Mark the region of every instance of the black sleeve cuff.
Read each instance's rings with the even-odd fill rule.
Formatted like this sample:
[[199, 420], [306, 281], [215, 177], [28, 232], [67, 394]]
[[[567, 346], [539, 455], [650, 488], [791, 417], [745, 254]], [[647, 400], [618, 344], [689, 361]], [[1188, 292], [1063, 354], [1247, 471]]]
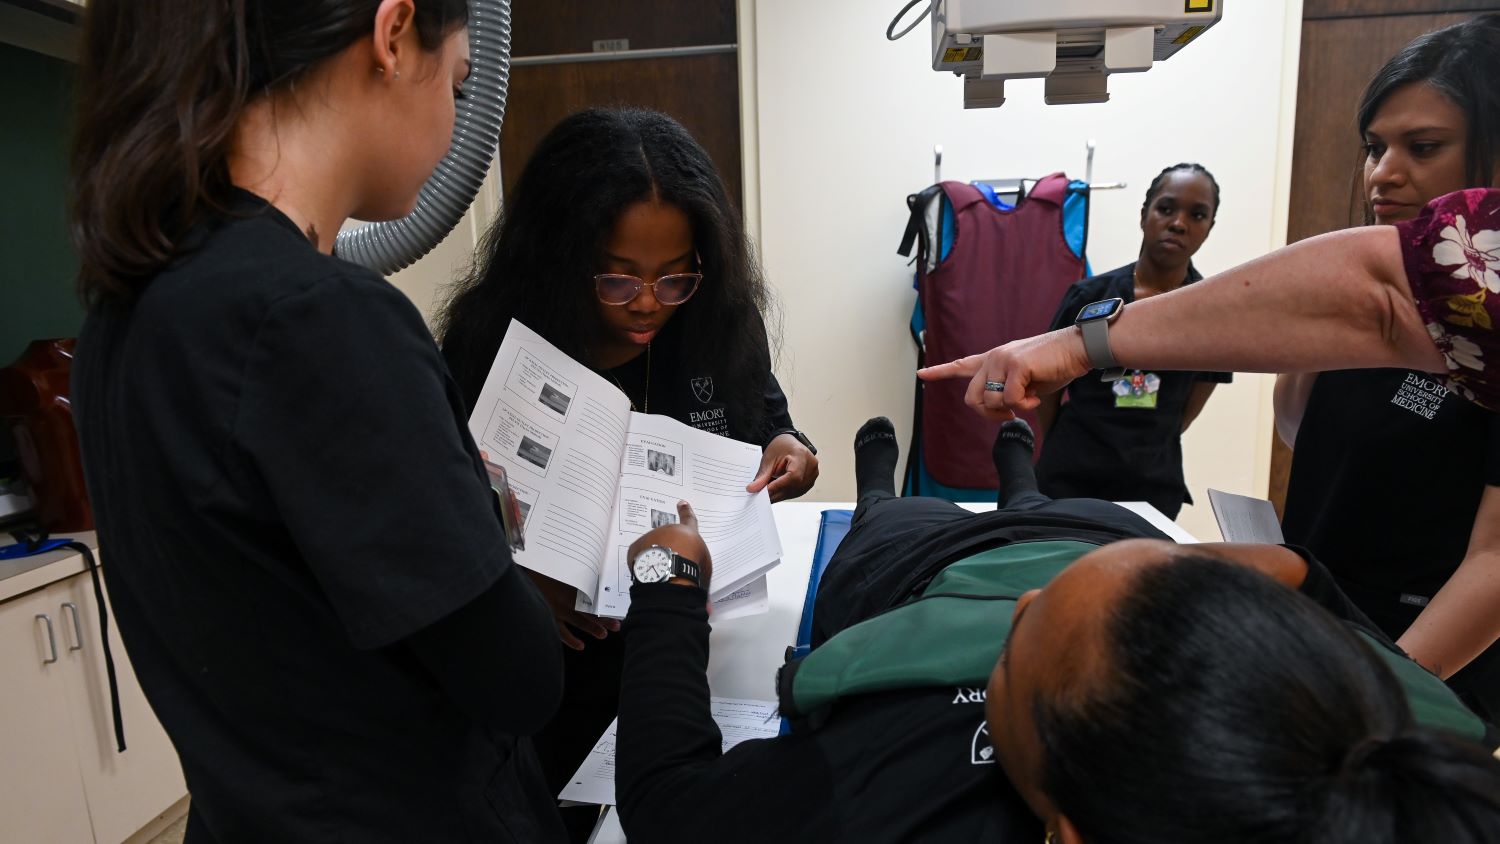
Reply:
[[637, 610], [643, 611], [660, 610], [697, 610], [706, 622], [708, 596], [706, 590], [699, 586], [689, 586], [667, 582], [662, 583], [636, 584], [631, 587], [631, 605], [626, 617], [636, 614]]

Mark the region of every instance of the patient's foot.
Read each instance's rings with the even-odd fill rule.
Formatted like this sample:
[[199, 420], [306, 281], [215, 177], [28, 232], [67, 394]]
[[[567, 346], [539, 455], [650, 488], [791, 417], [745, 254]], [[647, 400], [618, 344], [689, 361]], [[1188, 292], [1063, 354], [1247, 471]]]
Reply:
[[884, 417], [874, 417], [865, 422], [857, 432], [854, 442], [856, 485], [856, 495], [860, 498], [871, 492], [883, 492], [895, 496], [894, 479], [899, 450], [893, 425], [889, 419]]
[[992, 457], [999, 479], [997, 506], [1002, 509], [1008, 507], [1023, 494], [1037, 492], [1038, 487], [1032, 464], [1035, 442], [1034, 435], [1028, 423], [1020, 419], [1013, 419], [1003, 423], [992, 447]]

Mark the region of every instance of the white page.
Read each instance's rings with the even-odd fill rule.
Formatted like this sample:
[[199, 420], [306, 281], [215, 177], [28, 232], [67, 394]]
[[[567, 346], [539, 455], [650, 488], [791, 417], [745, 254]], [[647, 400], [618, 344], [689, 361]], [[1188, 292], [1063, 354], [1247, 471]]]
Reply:
[[1180, 544], [1195, 544], [1201, 541], [1168, 518], [1163, 513], [1148, 502], [1112, 502], [1119, 506], [1129, 510], [1140, 516], [1153, 526], [1164, 533], [1174, 541]]
[[713, 601], [710, 612], [710, 623], [724, 622], [740, 618], [768, 613], [770, 604], [767, 576], [762, 574], [734, 591], [724, 595]]
[[504, 466], [523, 509], [526, 549], [515, 554], [515, 562], [593, 595], [600, 578], [600, 568], [613, 532], [609, 530], [629, 418], [629, 400], [621, 391], [513, 319], [468, 423], [470, 432], [492, 462]]
[[[770, 604], [768, 584], [766, 575], [762, 574], [735, 590], [711, 601], [710, 622], [717, 623], [769, 613]], [[594, 606], [580, 593], [574, 609], [593, 613]], [[627, 590], [624, 605], [627, 610], [629, 602]]]
[[1273, 505], [1270, 501], [1209, 489], [1208, 494], [1223, 539], [1228, 542], [1282, 544], [1285, 540]]
[[766, 491], [751, 495], [744, 490], [760, 466], [761, 448], [695, 429], [665, 416], [631, 413], [622, 467], [619, 498], [613, 520], [613, 554], [605, 561], [594, 607], [580, 599], [579, 607], [607, 617], [623, 618], [629, 606], [629, 546], [645, 532], [662, 524], [677, 522], [676, 503], [687, 499], [699, 520], [699, 530], [714, 560], [709, 597], [718, 599], [739, 589], [778, 564], [782, 551]]
[[608, 806], [601, 815], [600, 819], [586, 844], [625, 844], [626, 838], [619, 817], [617, 809]]
[[[711, 697], [710, 714], [719, 727], [722, 739], [722, 751], [726, 752], [745, 740], [777, 737], [780, 727], [776, 703], [772, 701]], [[559, 796], [560, 801], [616, 806], [614, 785], [616, 736], [618, 723], [617, 718], [609, 726]]]

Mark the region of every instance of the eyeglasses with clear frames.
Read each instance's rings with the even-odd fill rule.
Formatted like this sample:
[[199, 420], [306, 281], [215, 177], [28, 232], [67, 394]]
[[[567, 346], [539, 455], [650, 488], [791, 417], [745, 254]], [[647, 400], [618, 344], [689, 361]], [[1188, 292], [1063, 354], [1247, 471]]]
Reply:
[[[693, 296], [703, 279], [702, 273], [695, 272], [665, 275], [649, 283], [638, 277], [621, 274], [598, 274], [594, 276], [596, 294], [600, 301], [608, 305], [623, 306], [634, 300], [644, 288], [651, 287], [654, 296], [662, 305], [673, 306], [682, 304]], [[701, 268], [701, 258], [697, 263]]]

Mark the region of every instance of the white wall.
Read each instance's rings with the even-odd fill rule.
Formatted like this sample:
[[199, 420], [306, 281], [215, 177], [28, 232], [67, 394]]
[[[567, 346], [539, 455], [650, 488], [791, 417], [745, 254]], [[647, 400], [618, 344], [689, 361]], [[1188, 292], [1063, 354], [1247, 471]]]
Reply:
[[[491, 169], [469, 209], [453, 231], [433, 250], [413, 265], [389, 277], [390, 281], [416, 304], [430, 325], [437, 309], [446, 299], [449, 287], [457, 280], [467, 275], [474, 260], [478, 243], [500, 206], [499, 167], [497, 162]], [[350, 220], [344, 228], [353, 228], [361, 222]]]
[[[1088, 254], [1097, 272], [1134, 260], [1139, 244], [1138, 214], [1145, 188], [1160, 168], [1181, 161], [1199, 161], [1215, 173], [1224, 193], [1216, 228], [1195, 261], [1208, 274], [1283, 244], [1301, 3], [1228, 2], [1223, 21], [1176, 57], [1145, 74], [1112, 76], [1107, 105], [1044, 106], [1041, 79], [1009, 83], [1004, 108], [965, 111], [959, 79], [930, 70], [926, 23], [900, 42], [888, 43], [882, 33], [901, 2], [862, 0], [741, 0], [741, 42], [754, 121], [747, 121], [747, 151], [758, 149], [758, 166], [745, 168], [765, 267], [780, 300], [784, 328], [778, 373], [791, 398], [793, 416], [821, 447], [822, 476], [811, 498], [848, 501], [853, 495], [851, 436], [865, 417], [884, 414], [894, 419], [903, 445], [909, 437], [915, 355], [906, 327], [914, 299], [911, 270], [895, 251], [906, 220], [905, 197], [933, 181], [933, 144], [944, 145], [943, 176], [954, 180], [1038, 176], [1060, 169], [1082, 178], [1087, 138], [1097, 139], [1096, 181], [1128, 181], [1128, 190], [1095, 193]], [[1232, 386], [1220, 390], [1185, 440], [1187, 477], [1199, 507], [1186, 509], [1179, 521], [1199, 536], [1216, 537], [1204, 490], [1208, 485], [1263, 496], [1269, 467], [1270, 421], [1269, 378], [1240, 375]]]

